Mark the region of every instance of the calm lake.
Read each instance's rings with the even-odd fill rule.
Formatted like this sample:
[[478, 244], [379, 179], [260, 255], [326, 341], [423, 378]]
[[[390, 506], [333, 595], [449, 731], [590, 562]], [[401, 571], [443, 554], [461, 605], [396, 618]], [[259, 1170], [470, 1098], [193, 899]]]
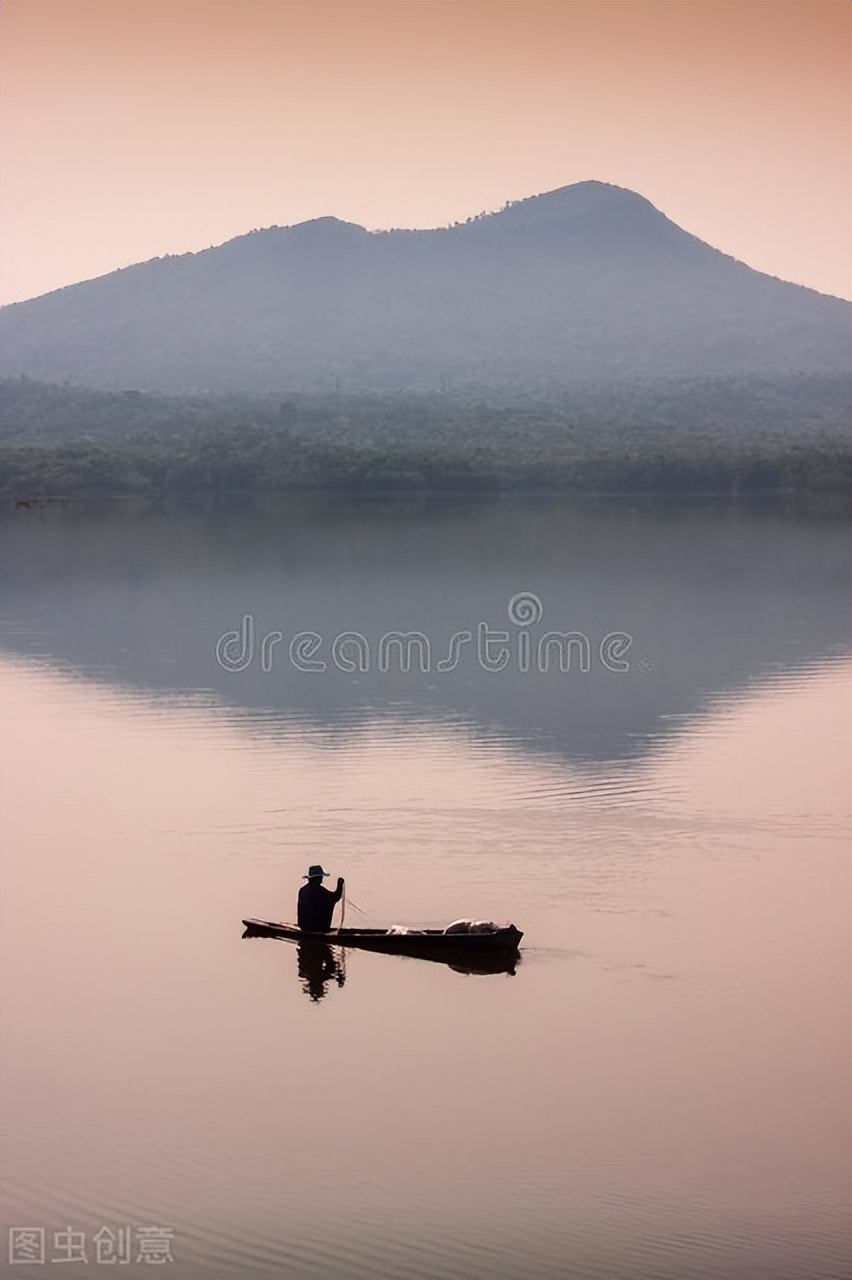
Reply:
[[[515, 499], [483, 502], [289, 502], [285, 509], [160, 513], [114, 507], [22, 511], [2, 517], [2, 1041], [3, 1263], [87, 1277], [123, 1273], [200, 1280], [844, 1280], [850, 1275], [849, 775], [850, 666], [848, 521], [769, 506]], [[346, 924], [444, 925], [461, 916], [514, 921], [525, 933], [515, 973], [471, 974], [409, 958], [334, 951], [316, 968], [290, 942], [242, 938], [242, 917], [290, 920], [309, 863], [347, 878]]]

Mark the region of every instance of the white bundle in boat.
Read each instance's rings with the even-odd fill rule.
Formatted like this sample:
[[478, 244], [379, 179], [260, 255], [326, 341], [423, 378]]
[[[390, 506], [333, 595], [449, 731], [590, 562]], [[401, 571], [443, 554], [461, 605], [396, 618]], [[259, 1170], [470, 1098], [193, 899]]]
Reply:
[[453, 922], [445, 928], [444, 933], [449, 934], [469, 933], [474, 934], [492, 933], [499, 931], [500, 926], [492, 921], [487, 921], [468, 919], [460, 919]]
[[418, 935], [423, 933], [423, 930], [408, 927], [399, 925], [393, 925], [387, 929], [387, 934], [397, 936]]

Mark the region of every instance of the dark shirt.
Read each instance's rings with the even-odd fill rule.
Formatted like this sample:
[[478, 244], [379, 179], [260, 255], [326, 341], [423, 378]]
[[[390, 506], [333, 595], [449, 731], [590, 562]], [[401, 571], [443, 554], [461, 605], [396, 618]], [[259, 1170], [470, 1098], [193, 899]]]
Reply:
[[298, 924], [300, 929], [306, 932], [325, 932], [330, 930], [334, 906], [341, 898], [343, 891], [343, 880], [338, 880], [337, 889], [333, 892], [325, 888], [319, 880], [313, 880], [302, 886], [298, 896]]

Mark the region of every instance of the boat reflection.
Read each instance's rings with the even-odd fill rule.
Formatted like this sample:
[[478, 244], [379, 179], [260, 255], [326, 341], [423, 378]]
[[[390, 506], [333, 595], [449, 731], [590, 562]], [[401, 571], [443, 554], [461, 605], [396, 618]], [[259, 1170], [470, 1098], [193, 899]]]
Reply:
[[296, 945], [298, 974], [301, 988], [312, 1002], [317, 1003], [324, 998], [328, 986], [333, 982], [341, 989], [346, 981], [346, 970], [345, 951], [341, 948], [333, 948], [322, 940], [299, 941]]
[[[317, 1003], [325, 997], [332, 982], [341, 989], [347, 980], [346, 955], [347, 948], [333, 945], [318, 937], [297, 939], [278, 936], [275, 941], [295, 942], [298, 978], [302, 990], [313, 1003]], [[459, 974], [468, 975], [502, 974], [514, 976], [521, 958], [519, 951], [494, 951], [461, 957], [435, 954], [396, 955], [394, 959], [422, 960], [441, 965]], [[258, 927], [246, 926], [242, 938], [275, 937], [270, 933], [264, 934]]]

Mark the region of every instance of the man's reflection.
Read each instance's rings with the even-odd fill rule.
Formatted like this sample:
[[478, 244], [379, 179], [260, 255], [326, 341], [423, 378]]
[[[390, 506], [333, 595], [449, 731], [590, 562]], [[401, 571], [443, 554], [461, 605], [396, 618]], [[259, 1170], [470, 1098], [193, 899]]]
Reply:
[[319, 1002], [325, 995], [328, 984], [333, 981], [341, 988], [346, 980], [344, 952], [337, 954], [326, 942], [316, 939], [297, 942], [297, 959], [299, 980], [303, 990], [312, 1002]]

